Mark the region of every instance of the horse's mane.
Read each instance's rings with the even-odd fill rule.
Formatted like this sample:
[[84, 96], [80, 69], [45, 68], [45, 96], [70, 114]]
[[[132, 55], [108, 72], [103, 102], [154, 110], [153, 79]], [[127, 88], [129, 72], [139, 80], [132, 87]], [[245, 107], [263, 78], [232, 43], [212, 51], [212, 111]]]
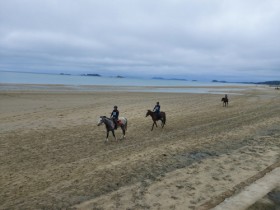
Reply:
[[100, 118], [101, 118], [105, 121], [112, 121], [112, 119], [106, 116], [100, 116]]
[[105, 116], [100, 116], [100, 118], [111, 119], [109, 117]]

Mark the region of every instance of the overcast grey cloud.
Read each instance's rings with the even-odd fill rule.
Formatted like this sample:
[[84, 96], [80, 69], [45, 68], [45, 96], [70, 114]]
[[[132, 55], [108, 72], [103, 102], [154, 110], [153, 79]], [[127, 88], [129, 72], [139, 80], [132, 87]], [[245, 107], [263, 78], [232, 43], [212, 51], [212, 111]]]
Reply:
[[113, 75], [142, 76], [147, 77], [158, 76], [167, 77], [172, 76], [190, 79], [222, 79], [230, 81], [259, 81], [280, 79], [280, 0], [263, 1], [259, 0], [158, 0], [99, 0], [0, 0], [0, 69], [12, 71], [55, 72], [82, 73], [99, 73], [103, 75]]

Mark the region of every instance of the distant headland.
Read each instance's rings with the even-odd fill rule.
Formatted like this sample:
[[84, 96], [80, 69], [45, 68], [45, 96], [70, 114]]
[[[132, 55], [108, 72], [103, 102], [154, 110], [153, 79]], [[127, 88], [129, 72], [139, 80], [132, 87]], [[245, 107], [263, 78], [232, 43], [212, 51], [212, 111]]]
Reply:
[[271, 85], [276, 86], [274, 85], [279, 86], [280, 85], [280, 81], [267, 81], [263, 82], [258, 82], [253, 84], [260, 84]]
[[260, 84], [274, 86], [278, 86], [280, 85], [280, 81], [273, 81], [257, 82], [230, 82], [224, 81], [212, 80], [212, 82], [225, 83], [234, 83], [249, 84]]

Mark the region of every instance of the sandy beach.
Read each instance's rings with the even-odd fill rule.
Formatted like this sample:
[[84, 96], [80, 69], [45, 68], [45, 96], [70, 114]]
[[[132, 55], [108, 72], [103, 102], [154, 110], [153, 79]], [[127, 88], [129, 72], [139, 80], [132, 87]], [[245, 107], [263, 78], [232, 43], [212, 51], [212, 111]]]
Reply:
[[[229, 107], [223, 107], [221, 101], [222, 95], [213, 94], [133, 92], [119, 91], [112, 92], [102, 91], [79, 91], [58, 87], [42, 89], [31, 89], [0, 90], [0, 209], [150, 209], [211, 209], [228, 197], [236, 193], [260, 178], [266, 173], [280, 166], [280, 92], [271, 87], [263, 86], [241, 86], [237, 92], [229, 92]], [[120, 114], [128, 119], [128, 127], [126, 139], [120, 141], [121, 129], [116, 130], [118, 141], [116, 142], [110, 134], [108, 143], [104, 143], [106, 132], [104, 126], [97, 127], [98, 116], [109, 115], [114, 105], [118, 105]], [[161, 105], [161, 109], [166, 112], [167, 122], [164, 128], [158, 127], [151, 131], [152, 122], [150, 117], [144, 117], [148, 109], [152, 109], [158, 100]]]

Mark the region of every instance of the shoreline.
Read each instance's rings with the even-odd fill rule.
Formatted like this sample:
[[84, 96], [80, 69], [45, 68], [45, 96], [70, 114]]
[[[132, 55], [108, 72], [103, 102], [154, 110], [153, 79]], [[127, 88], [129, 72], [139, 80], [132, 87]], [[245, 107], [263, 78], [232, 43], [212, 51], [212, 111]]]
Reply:
[[236, 86], [232, 85], [226, 86], [228, 85], [220, 86], [186, 86], [125, 86], [93, 85], [74, 85], [52, 84], [18, 84], [4, 83], [0, 83], [0, 91], [50, 91], [66, 91], [89, 92], [108, 92], [112, 91], [117, 92], [140, 92], [155, 93], [153, 92], [162, 93], [182, 93], [213, 94], [242, 94], [242, 92], [256, 88], [268, 88], [264, 85], [257, 85], [259, 86], [251, 85], [244, 85]]

